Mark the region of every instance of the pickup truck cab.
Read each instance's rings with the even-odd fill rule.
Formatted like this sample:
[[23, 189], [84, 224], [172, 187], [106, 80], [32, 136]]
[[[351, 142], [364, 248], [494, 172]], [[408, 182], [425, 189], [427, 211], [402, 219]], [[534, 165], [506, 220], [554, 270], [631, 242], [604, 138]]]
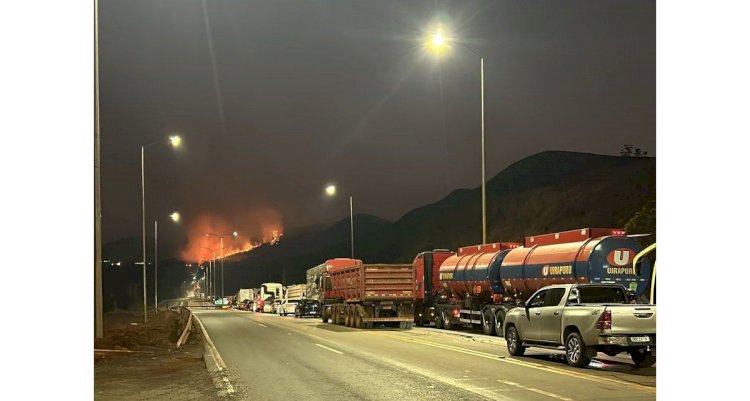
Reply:
[[620, 284], [566, 284], [547, 286], [535, 292], [522, 307], [512, 309], [507, 313], [503, 328], [509, 353], [514, 356], [522, 356], [527, 347], [564, 349], [566, 361], [573, 367], [586, 367], [599, 351], [611, 356], [628, 351], [637, 368], [652, 366], [656, 361], [656, 305], [632, 304], [628, 291]]

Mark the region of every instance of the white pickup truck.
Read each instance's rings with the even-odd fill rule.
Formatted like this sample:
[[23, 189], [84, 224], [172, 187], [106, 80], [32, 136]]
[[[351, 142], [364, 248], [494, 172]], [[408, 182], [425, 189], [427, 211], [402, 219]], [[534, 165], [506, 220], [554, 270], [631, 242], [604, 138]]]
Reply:
[[586, 367], [598, 351], [611, 356], [628, 351], [637, 368], [652, 366], [656, 361], [656, 305], [633, 304], [625, 287], [617, 284], [567, 284], [548, 286], [539, 290], [521, 307], [512, 309], [507, 313], [503, 327], [509, 353], [514, 356], [522, 355], [527, 347], [564, 349], [566, 361], [573, 367]]

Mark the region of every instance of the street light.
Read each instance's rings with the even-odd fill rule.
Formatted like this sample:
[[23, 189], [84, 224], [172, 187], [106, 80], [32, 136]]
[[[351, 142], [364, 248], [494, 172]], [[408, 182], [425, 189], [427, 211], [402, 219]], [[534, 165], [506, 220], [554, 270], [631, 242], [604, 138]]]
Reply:
[[[144, 324], [147, 320], [147, 301], [146, 278], [146, 220], [145, 197], [145, 148], [146, 148], [159, 142], [158, 140], [141, 146], [141, 169], [142, 203], [142, 240], [143, 262], [143, 295], [144, 317]], [[169, 141], [173, 148], [177, 148], [181, 143], [181, 139], [178, 135], [169, 136]]]
[[[353, 212], [353, 197], [349, 195], [350, 217], [350, 226], [351, 248], [351, 258], [354, 259], [354, 235]], [[325, 189], [326, 194], [330, 197], [334, 196], [336, 193], [336, 186], [330, 183]]]
[[481, 87], [480, 91], [481, 103], [481, 185], [482, 207], [482, 243], [487, 243], [486, 212], [486, 189], [485, 166], [485, 145], [484, 90], [484, 59], [481, 55], [464, 45], [460, 43], [453, 41], [443, 32], [442, 28], [440, 28], [432, 34], [426, 43], [426, 47], [434, 54], [439, 55], [445, 52], [451, 48], [451, 44], [455, 43], [476, 56], [480, 58], [480, 83]]
[[[224, 262], [224, 253], [223, 238], [230, 235], [221, 235], [213, 233], [207, 233], [206, 236], [212, 236], [216, 237], [220, 239], [221, 255], [220, 254], [221, 264], [221, 298], [224, 299], [224, 276], [223, 272]], [[234, 238], [238, 237], [238, 231], [234, 231], [230, 234]], [[215, 268], [215, 261], [214, 266]]]
[[[158, 220], [154, 220], [154, 265], [155, 269], [154, 282], [155, 291], [154, 298], [155, 316], [158, 312]], [[179, 213], [175, 211], [168, 216], [175, 222], [179, 222], [180, 217]]]
[[215, 276], [215, 264], [216, 254], [214, 249], [206, 247], [203, 248], [213, 252], [213, 259], [214, 267], [212, 270], [211, 264], [211, 260], [209, 260], [209, 265], [207, 270], [208, 276], [208, 282], [207, 287], [208, 295], [215, 297], [215, 278], [214, 276], [212, 281], [212, 274]]

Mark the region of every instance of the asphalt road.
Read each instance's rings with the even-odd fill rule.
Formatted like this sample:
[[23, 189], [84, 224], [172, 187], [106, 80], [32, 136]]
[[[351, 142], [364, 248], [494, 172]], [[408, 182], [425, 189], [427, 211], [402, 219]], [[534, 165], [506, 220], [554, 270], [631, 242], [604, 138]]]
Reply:
[[655, 400], [656, 368], [637, 369], [625, 358], [597, 358], [588, 369], [576, 369], [566, 365], [561, 353], [550, 355], [550, 351], [529, 349], [524, 357], [509, 357], [503, 339], [477, 334], [420, 328], [405, 330], [382, 328], [361, 330], [321, 323], [320, 319], [303, 319], [229, 310], [219, 311], [195, 310], [195, 314], [199, 317], [228, 367], [229, 380], [238, 391], [238, 399], [256, 400], [277, 399], [328, 400], [504, 400], [543, 401], [566, 400]]

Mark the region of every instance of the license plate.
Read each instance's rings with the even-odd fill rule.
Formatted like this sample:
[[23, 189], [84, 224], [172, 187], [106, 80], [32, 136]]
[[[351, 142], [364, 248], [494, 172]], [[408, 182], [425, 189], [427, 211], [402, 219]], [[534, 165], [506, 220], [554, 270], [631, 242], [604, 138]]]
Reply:
[[633, 342], [648, 342], [650, 341], [650, 337], [648, 336], [639, 336], [635, 337], [630, 337], [630, 341]]

